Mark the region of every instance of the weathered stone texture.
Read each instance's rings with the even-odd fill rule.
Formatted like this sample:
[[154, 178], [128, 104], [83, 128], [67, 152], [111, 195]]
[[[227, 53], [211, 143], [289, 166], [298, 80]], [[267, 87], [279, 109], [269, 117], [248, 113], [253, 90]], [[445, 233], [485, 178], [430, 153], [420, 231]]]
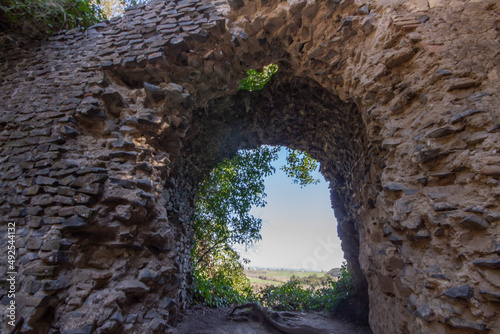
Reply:
[[[492, 333], [500, 330], [499, 237], [500, 158], [499, 4], [495, 0], [431, 1], [320, 1], [308, 0], [231, 2], [187, 0], [183, 1], [152, 1], [149, 5], [127, 10], [124, 16], [88, 29], [63, 32], [38, 45], [4, 45], [0, 54], [0, 195], [1, 235], [6, 235], [8, 221], [17, 223], [18, 317], [26, 319], [20, 333], [161, 333], [178, 322], [178, 315], [189, 302], [193, 207], [198, 184], [216, 163], [241, 148], [269, 144], [305, 150], [321, 162], [321, 169], [331, 187], [331, 197], [344, 252], [356, 278], [359, 311], [369, 306], [369, 320], [374, 333]], [[275, 62], [280, 70], [263, 92], [236, 92], [245, 70]], [[9, 301], [2, 287], [2, 317]], [[7, 266], [1, 265], [0, 276], [6, 278]], [[1, 238], [0, 246], [6, 247], [7, 238]]]

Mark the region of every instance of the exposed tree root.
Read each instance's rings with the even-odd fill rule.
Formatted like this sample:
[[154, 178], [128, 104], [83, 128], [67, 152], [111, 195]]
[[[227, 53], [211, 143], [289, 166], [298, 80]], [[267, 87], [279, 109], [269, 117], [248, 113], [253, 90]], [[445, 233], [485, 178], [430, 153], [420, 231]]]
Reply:
[[294, 325], [292, 321], [293, 318], [297, 318], [296, 314], [288, 312], [279, 312], [271, 311], [268, 307], [263, 307], [255, 303], [246, 304], [235, 306], [228, 316], [229, 319], [240, 322], [245, 321], [250, 321], [260, 323], [266, 323], [282, 333], [289, 334], [323, 334], [328, 333], [324, 330], [318, 329], [313, 327], [301, 325]]

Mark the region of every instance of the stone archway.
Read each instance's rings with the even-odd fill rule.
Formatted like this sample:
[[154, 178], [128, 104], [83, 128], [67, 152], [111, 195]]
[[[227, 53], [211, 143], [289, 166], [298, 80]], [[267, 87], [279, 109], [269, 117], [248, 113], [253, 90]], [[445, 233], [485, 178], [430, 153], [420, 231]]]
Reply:
[[[498, 56], [498, 4], [494, 1], [274, 1], [227, 2], [158, 0], [143, 8], [129, 9], [123, 17], [88, 29], [63, 32], [44, 44], [2, 49], [0, 116], [2, 220], [16, 224], [17, 318], [25, 317], [21, 333], [110, 333], [119, 330], [157, 333], [174, 324], [188, 302], [193, 206], [197, 183], [218, 160], [233, 153], [240, 147], [283, 143], [309, 152], [322, 163], [322, 172], [332, 185], [332, 199], [346, 256], [356, 273], [359, 291], [368, 293], [371, 327], [375, 333], [442, 333], [491, 332], [498, 328], [498, 235], [499, 205]], [[280, 73], [266, 90], [258, 94], [236, 93], [237, 84], [246, 70], [273, 62], [280, 64]], [[4, 322], [11, 298], [4, 292], [1, 306]]]
[[360, 318], [366, 317], [368, 306], [367, 286], [358, 261], [359, 251], [359, 236], [357, 230], [361, 224], [354, 213], [350, 212], [352, 206], [360, 207], [365, 199], [358, 195], [369, 164], [366, 153], [375, 150], [366, 142], [366, 132], [359, 111], [353, 103], [343, 102], [313, 81], [302, 78], [287, 77], [285, 69], [279, 73], [263, 92], [240, 93], [210, 101], [207, 106], [194, 112], [193, 117], [196, 121], [186, 135], [188, 139], [186, 147], [189, 157], [182, 161], [193, 161], [196, 166], [195, 170], [203, 171], [201, 179], [213, 168], [215, 162], [233, 154], [240, 148], [253, 148], [263, 145], [281, 145], [306, 151], [321, 163], [321, 172], [330, 184], [332, 205], [338, 221], [338, 232], [343, 242], [343, 249], [352, 269], [356, 274], [358, 291], [360, 300], [356, 307]]

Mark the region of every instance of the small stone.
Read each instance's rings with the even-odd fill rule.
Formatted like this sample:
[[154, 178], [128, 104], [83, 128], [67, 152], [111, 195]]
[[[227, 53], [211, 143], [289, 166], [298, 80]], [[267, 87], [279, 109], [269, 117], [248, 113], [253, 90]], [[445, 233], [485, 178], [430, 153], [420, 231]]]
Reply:
[[465, 89], [473, 87], [477, 85], [477, 83], [475, 80], [468, 78], [464, 78], [462, 79], [457, 79], [455, 80], [448, 86], [447, 91], [451, 91], [459, 89]]
[[101, 183], [105, 181], [108, 177], [106, 173], [100, 173], [96, 174], [92, 173], [84, 176], [79, 177], [70, 183], [70, 186], [75, 187], [84, 187], [90, 185], [88, 184], [97, 183]]
[[399, 183], [389, 183], [384, 186], [384, 189], [395, 192], [403, 191], [407, 189], [403, 184]]
[[415, 230], [416, 230], [420, 228], [422, 226], [423, 222], [423, 221], [420, 215], [413, 215], [408, 218], [401, 221], [400, 225], [406, 229]]
[[52, 186], [58, 183], [58, 182], [56, 179], [48, 177], [43, 176], [39, 176], [35, 178], [34, 182], [38, 185], [47, 185]]
[[158, 63], [167, 64], [167, 61], [163, 53], [164, 52], [155, 52], [148, 55], [148, 56], [147, 60], [151, 63]]
[[63, 279], [58, 279], [60, 280], [51, 280], [43, 282], [43, 291], [54, 291], [64, 289], [68, 287], [69, 286], [69, 282], [68, 281]]
[[121, 94], [115, 91], [110, 91], [102, 94], [101, 97], [105, 104], [107, 108], [108, 112], [114, 116], [119, 117], [122, 109], [127, 107], [129, 106], [128, 104], [121, 95]]
[[500, 211], [496, 211], [498, 212], [488, 212], [485, 217], [487, 221], [491, 223], [496, 221], [500, 220]]
[[421, 41], [423, 37], [422, 36], [420, 33], [416, 32], [412, 32], [408, 34], [407, 33], [407, 37], [411, 40], [409, 41], [416, 42]]
[[66, 196], [70, 196], [71, 197], [75, 195], [75, 191], [72, 189], [68, 187], [58, 187], [57, 189], [57, 193], [60, 195]]
[[434, 313], [427, 303], [416, 311], [414, 312], [421, 318], [427, 321], [429, 321], [432, 316]]
[[469, 330], [473, 330], [482, 332], [486, 332], [487, 330], [486, 326], [483, 324], [470, 321], [457, 317], [451, 317], [449, 320], [449, 324], [453, 327], [461, 329]]
[[93, 105], [86, 105], [78, 107], [77, 111], [77, 115], [79, 116], [87, 119], [102, 120], [106, 119], [106, 115], [104, 113], [100, 108], [100, 107]]
[[115, 131], [116, 131], [120, 128], [119, 127], [115, 122], [111, 120], [107, 120], [105, 123], [103, 134], [108, 135]]
[[390, 242], [394, 244], [395, 245], [402, 245], [404, 240], [400, 237], [395, 235], [391, 235], [390, 239], [389, 237]]
[[52, 266], [51, 266], [38, 265], [31, 268], [29, 268], [25, 269], [24, 273], [25, 275], [42, 276], [52, 276], [54, 275], [54, 271], [56, 267]]
[[79, 189], [76, 191], [83, 193], [91, 195], [98, 195], [102, 193], [103, 189], [103, 185], [98, 183], [93, 183], [95, 184], [90, 184]]
[[438, 158], [440, 153], [440, 150], [437, 148], [431, 148], [427, 149], [421, 149], [423, 150], [419, 151], [418, 156], [419, 161], [423, 163], [428, 163]]
[[146, 294], [149, 290], [149, 288], [143, 283], [138, 280], [124, 280], [126, 281], [119, 282], [116, 287], [116, 289], [125, 292], [125, 294], [130, 295], [141, 295]]
[[500, 166], [492, 166], [488, 165], [490, 166], [486, 166], [479, 172], [484, 175], [495, 176], [500, 176]]
[[142, 114], [138, 116], [138, 122], [141, 124], [149, 125], [154, 126], [161, 124], [162, 120], [163, 119], [151, 113], [145, 113], [147, 114]]
[[54, 198], [54, 202], [56, 203], [68, 205], [73, 205], [74, 203], [73, 198], [59, 195], [56, 195]]
[[73, 198], [75, 202], [75, 203], [80, 204], [89, 204], [92, 202], [92, 198], [91, 196], [86, 194], [81, 193], [76, 195]]
[[43, 241], [42, 239], [34, 238], [30, 238], [27, 243], [25, 247], [29, 250], [39, 250], [41, 246]]
[[440, 77], [444, 77], [449, 76], [453, 74], [451, 71], [442, 69], [440, 69], [436, 71], [435, 74]]
[[110, 318], [110, 320], [113, 320], [118, 322], [119, 323], [123, 323], [124, 320], [122, 312], [119, 310], [117, 310]]
[[459, 224], [463, 227], [472, 230], [485, 230], [489, 228], [490, 227], [490, 223], [483, 218], [477, 215], [473, 214], [463, 219]]
[[125, 321], [127, 323], [132, 323], [132, 324], [136, 322], [138, 318], [138, 314], [128, 314]]
[[109, 155], [110, 158], [121, 158], [132, 159], [136, 159], [138, 155], [138, 153], [133, 151], [118, 151], [114, 152], [111, 152]]
[[473, 264], [477, 266], [493, 269], [500, 269], [500, 260], [498, 259], [490, 259], [492, 260], [484, 259], [479, 259], [474, 261], [473, 260]]
[[22, 194], [26, 196], [32, 196], [38, 194], [39, 190], [40, 190], [40, 186], [36, 185], [34, 185], [25, 189]]
[[55, 239], [51, 240], [45, 241], [40, 249], [40, 250], [45, 251], [50, 251], [59, 250], [60, 246], [60, 244], [59, 240], [53, 240]]
[[386, 67], [389, 69], [396, 67], [408, 61], [414, 56], [415, 52], [416, 51], [409, 47], [406, 47], [399, 50], [393, 51], [387, 58], [386, 63]]
[[487, 212], [486, 211], [486, 210], [483, 206], [477, 205], [469, 207], [463, 210], [466, 212], [483, 213]]
[[118, 139], [112, 143], [112, 147], [117, 148], [128, 149], [136, 147], [134, 146], [136, 145], [132, 142], [124, 139]]
[[61, 232], [75, 232], [80, 231], [88, 227], [88, 225], [83, 218], [77, 215], [75, 215], [71, 217], [66, 219], [62, 225], [61, 230]]
[[159, 315], [158, 311], [155, 309], [149, 309], [144, 316], [145, 319], [153, 319], [158, 317]]
[[58, 181], [60, 185], [66, 186], [70, 184], [76, 179], [73, 175], [69, 175], [69, 176], [63, 178]]
[[500, 293], [496, 292], [491, 292], [483, 290], [480, 290], [480, 294], [482, 295], [488, 300], [496, 302], [500, 302]]
[[158, 306], [162, 309], [168, 309], [176, 305], [176, 301], [168, 297], [165, 297], [161, 299]]
[[95, 210], [89, 208], [85, 206], [76, 206], [75, 208], [74, 206], [75, 213], [76, 213], [80, 216], [87, 219], [92, 217]]
[[442, 211], [448, 211], [455, 210], [458, 208], [457, 205], [452, 204], [447, 202], [436, 202], [438, 203], [433, 203], [432, 206], [434, 210], [439, 212]]
[[26, 219], [27, 226], [31, 228], [36, 229], [37, 229], [44, 225], [43, 224], [42, 217], [34, 216], [28, 216], [24, 219]]
[[162, 88], [149, 83], [148, 82], [144, 82], [144, 87], [149, 94], [153, 97], [153, 99], [157, 101], [163, 99], [165, 96], [165, 92]]
[[166, 325], [166, 322], [162, 319], [158, 317], [154, 319], [150, 322], [149, 327], [153, 332], [154, 333], [158, 333], [164, 330]]
[[429, 239], [431, 235], [429, 230], [421, 230], [417, 232], [415, 237], [418, 239]]
[[91, 173], [107, 173], [107, 169], [106, 168], [98, 167], [82, 167], [84, 168], [79, 168], [76, 173], [78, 175], [83, 175]]
[[115, 332], [119, 325], [119, 322], [111, 320], [107, 320], [102, 326], [97, 329], [97, 332], [100, 333], [111, 333]]
[[362, 15], [366, 15], [370, 13], [370, 10], [368, 6], [365, 5], [359, 8], [358, 9], [358, 13]]
[[77, 328], [73, 329], [62, 330], [62, 334], [91, 334], [93, 333], [95, 329], [95, 325], [91, 324]]
[[439, 237], [444, 235], [445, 231], [443, 228], [437, 228], [434, 232], [434, 236]]
[[39, 259], [38, 252], [28, 252], [28, 253], [24, 255], [19, 258], [19, 263], [23, 265], [24, 265], [32, 261]]
[[44, 224], [49, 225], [57, 224], [61, 224], [63, 223], [65, 219], [62, 217], [44, 217], [43, 220]]
[[454, 298], [469, 299], [473, 297], [473, 291], [469, 284], [465, 284], [465, 285], [450, 288], [450, 289], [446, 290], [443, 294], [449, 297]]
[[[470, 137], [466, 139], [466, 142], [471, 145], [474, 145], [479, 143], [482, 142], [489, 137], [489, 134], [485, 132], [478, 132], [480, 133], [475, 133]], [[500, 171], [500, 166], [499, 169]]]
[[38, 195], [32, 198], [31, 203], [31, 205], [39, 205], [43, 206], [47, 205], [52, 204], [54, 200], [52, 196], [48, 194], [44, 194], [42, 195]]
[[461, 121], [467, 117], [478, 113], [483, 113], [484, 111], [485, 110], [474, 109], [473, 110], [469, 110], [459, 113], [453, 115], [450, 121], [451, 121], [452, 124], [457, 122]]

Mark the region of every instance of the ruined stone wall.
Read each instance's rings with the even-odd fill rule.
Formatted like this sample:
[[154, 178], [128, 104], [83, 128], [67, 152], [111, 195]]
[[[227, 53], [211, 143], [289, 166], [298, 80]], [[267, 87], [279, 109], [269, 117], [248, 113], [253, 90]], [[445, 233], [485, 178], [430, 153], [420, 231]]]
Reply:
[[[320, 1], [308, 0], [231, 2], [187, 1], [152, 1], [150, 5], [128, 10], [124, 16], [86, 30], [64, 32], [39, 45], [2, 47], [0, 58], [0, 175], [1, 248], [7, 249], [7, 223], [16, 223], [17, 267], [17, 316], [25, 318], [20, 333], [67, 333], [160, 332], [175, 325], [188, 302], [193, 206], [197, 185], [217, 162], [243, 147], [278, 144], [305, 150], [321, 162], [321, 170], [329, 182], [344, 253], [356, 275], [359, 296], [366, 294], [370, 309], [369, 321], [374, 333], [445, 333], [496, 332], [500, 327], [499, 239], [500, 197], [499, 121], [500, 9], [496, 1], [383, 1]], [[281, 68], [266, 90], [258, 93], [237, 92], [237, 84], [247, 68], [256, 68], [274, 62]], [[9, 302], [7, 285], [2, 292], [3, 330], [9, 329], [6, 307]], [[8, 267], [2, 264], [1, 277], [7, 277]]]

